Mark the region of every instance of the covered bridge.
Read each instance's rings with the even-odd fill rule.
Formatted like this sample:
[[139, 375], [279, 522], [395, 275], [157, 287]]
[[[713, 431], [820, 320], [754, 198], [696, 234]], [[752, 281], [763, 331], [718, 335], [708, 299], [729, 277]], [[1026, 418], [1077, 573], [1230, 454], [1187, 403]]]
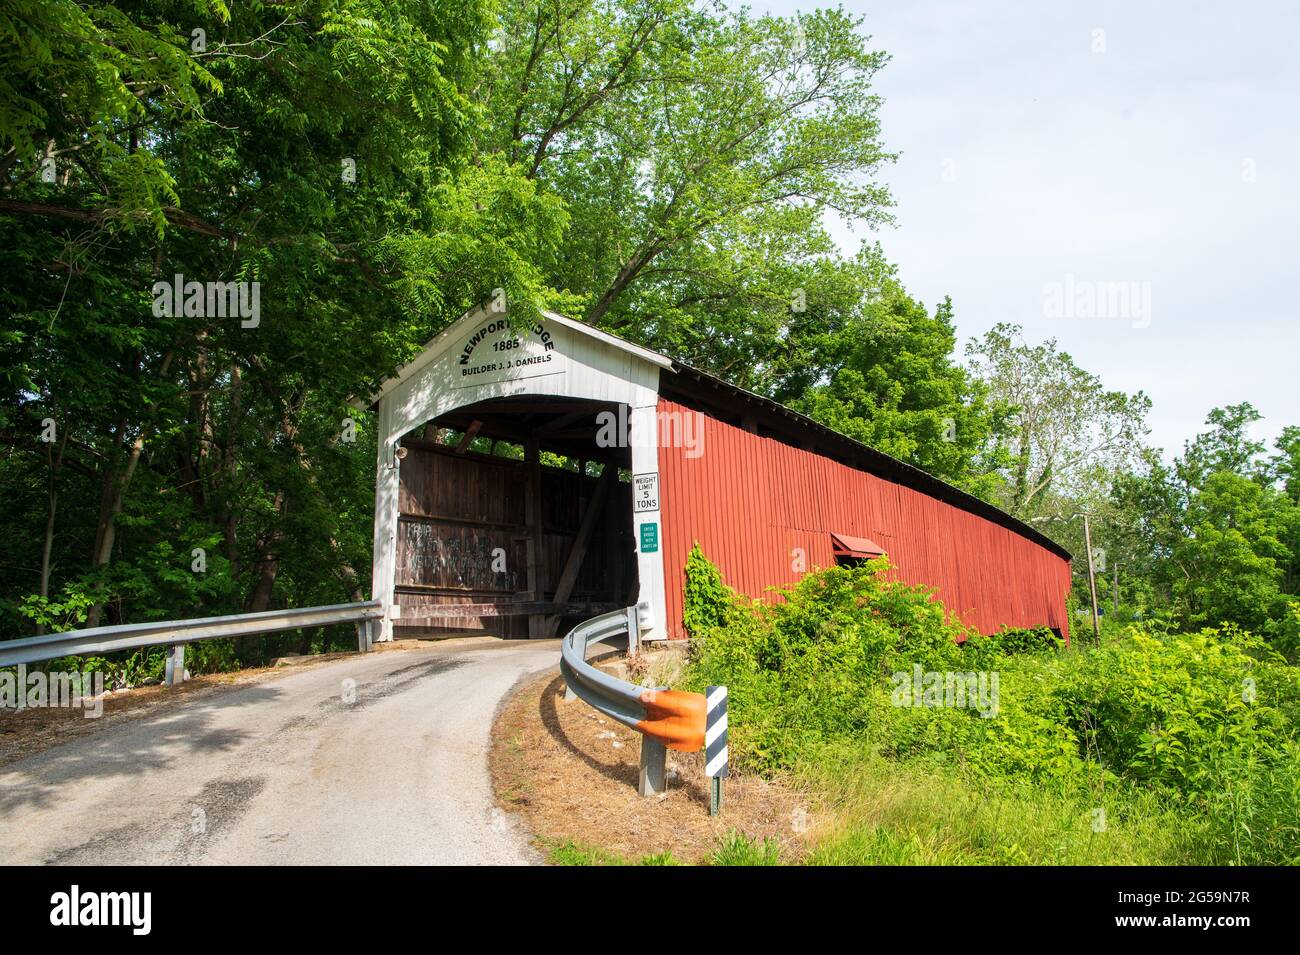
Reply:
[[795, 582], [809, 569], [886, 553], [901, 579], [934, 587], [945, 605], [983, 633], [1005, 626], [1047, 626], [1066, 636], [1070, 554], [1035, 529], [912, 466], [832, 431], [775, 402], [581, 323], [550, 312], [518, 329], [503, 312], [484, 307], [461, 317], [383, 384], [366, 405], [376, 409], [379, 446], [374, 537], [373, 592], [386, 608], [384, 638], [481, 631], [507, 636], [552, 636], [586, 616], [636, 603], [649, 606], [649, 639], [681, 638], [685, 560], [697, 540], [729, 585], [752, 596]]

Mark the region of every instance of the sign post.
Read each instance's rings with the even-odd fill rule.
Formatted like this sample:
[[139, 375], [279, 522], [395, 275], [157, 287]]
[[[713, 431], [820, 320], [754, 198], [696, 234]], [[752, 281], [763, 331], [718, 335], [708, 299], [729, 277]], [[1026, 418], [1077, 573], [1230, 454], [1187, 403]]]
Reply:
[[727, 735], [727, 686], [708, 686], [706, 692], [705, 750], [706, 774], [710, 780], [710, 815], [716, 816], [721, 812], [723, 801], [723, 779], [729, 775]]

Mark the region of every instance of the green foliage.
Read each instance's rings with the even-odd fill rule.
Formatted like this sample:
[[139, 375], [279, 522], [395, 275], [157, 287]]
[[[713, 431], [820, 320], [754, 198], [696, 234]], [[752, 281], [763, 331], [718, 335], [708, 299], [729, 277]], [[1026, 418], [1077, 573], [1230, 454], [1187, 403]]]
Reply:
[[1300, 600], [1289, 600], [1285, 613], [1272, 629], [1272, 641], [1275, 649], [1293, 663], [1300, 662]]
[[995, 424], [978, 386], [953, 359], [952, 309], [945, 301], [932, 314], [908, 295], [878, 246], [865, 245], [852, 257], [841, 253], [823, 221], [828, 211], [865, 226], [887, 221], [891, 198], [876, 177], [893, 156], [883, 150], [873, 81], [888, 57], [870, 49], [860, 20], [834, 8], [780, 18], [668, 0], [565, 0], [559, 4], [527, 1], [508, 5], [488, 80], [488, 151], [505, 157], [563, 199], [572, 223], [545, 272], [551, 284], [574, 293], [585, 318], [802, 410], [850, 435], [978, 491], [987, 486], [977, 462]]
[[[155, 682], [162, 680], [165, 670], [165, 649], [160, 646], [113, 654], [108, 657], [67, 657], [54, 659], [38, 665], [48, 672], [79, 672], [87, 674], [102, 673], [106, 689], [113, 690], [135, 687], [150, 681]], [[194, 670], [187, 650], [186, 669]]]
[[563, 842], [554, 842], [546, 844], [550, 864], [562, 866], [676, 866], [684, 864], [669, 851], [647, 855], [633, 861], [622, 855], [597, 847], [568, 840]]
[[[0, 201], [0, 243], [15, 269], [0, 296], [7, 319], [0, 337], [0, 490], [8, 503], [0, 519], [0, 562], [10, 569], [0, 596], [0, 628], [7, 636], [37, 629], [334, 603], [367, 594], [375, 449], [369, 421], [348, 405], [466, 309], [504, 288], [515, 315], [572, 300], [549, 289], [540, 263], [554, 257], [568, 220], [561, 199], [498, 157], [476, 157], [473, 137], [483, 118], [472, 93], [495, 8], [489, 2], [377, 3], [371, 0], [253, 4], [142, 2], [77, 4], [60, 2], [8, 5], [0, 16], [6, 68], [0, 86], [0, 125], [6, 186]], [[258, 281], [260, 324], [243, 328], [237, 317], [154, 314], [153, 286], [178, 274], [195, 281]], [[352, 639], [338, 627], [324, 634], [287, 634], [238, 646], [245, 661]], [[221, 655], [202, 652], [194, 667], [225, 665]], [[206, 550], [206, 569], [192, 570], [193, 549]], [[355, 420], [356, 441], [343, 440], [344, 419]], [[54, 442], [41, 440], [47, 418], [58, 428]]]
[[637, 864], [643, 866], [677, 866], [682, 864], [672, 855], [671, 851], [663, 851], [665, 852], [650, 854], [645, 856], [638, 860]]
[[683, 617], [686, 630], [692, 634], [702, 634], [721, 624], [733, 598], [733, 592], [724, 585], [719, 570], [703, 553], [697, 541], [689, 553], [684, 570], [685, 577]]
[[1227, 473], [1260, 479], [1266, 474], [1259, 459], [1265, 450], [1264, 445], [1248, 436], [1248, 428], [1263, 418], [1249, 402], [1211, 410], [1206, 419], [1209, 430], [1198, 434], [1186, 447], [1184, 453], [1176, 463], [1176, 470], [1184, 485], [1194, 488], [1202, 487], [1213, 474]]
[[[879, 561], [857, 568], [835, 568], [810, 574], [775, 607], [734, 605], [718, 627], [703, 632], [685, 683], [696, 690], [711, 683], [728, 685], [732, 762], [752, 770], [795, 772], [846, 760], [878, 761], [977, 787], [1006, 787], [1010, 802], [1027, 799], [1034, 788], [1056, 792], [1056, 812], [1080, 812], [1091, 803], [1123, 814], [1145, 793], [1157, 793], [1161, 805], [1180, 805], [1198, 821], [1179, 830], [1180, 851], [1206, 853], [1222, 861], [1293, 858], [1297, 851], [1294, 791], [1294, 754], [1300, 742], [1300, 674], [1260, 638], [1232, 627], [1189, 634], [1149, 632], [1135, 627], [1100, 648], [1066, 650], [1048, 633], [1010, 630], [987, 638], [966, 632], [926, 590], [892, 581], [887, 562]], [[916, 704], [910, 693], [913, 672], [981, 675], [998, 681], [995, 707]], [[944, 861], [948, 858], [898, 832], [888, 835], [852, 835], [848, 856]], [[1031, 861], [1013, 857], [989, 857], [982, 849], [972, 857], [987, 861]]]
[[[188, 37], [182, 35], [167, 21], [187, 7], [188, 19], [215, 27], [229, 20], [229, 12], [220, 0], [179, 5], [166, 3], [72, 3], [71, 0], [29, 0], [6, 5], [0, 13], [0, 144], [6, 153], [0, 168], [22, 180], [45, 173], [45, 162], [55, 162], [55, 168], [70, 162], [96, 170], [105, 195], [113, 197], [105, 218], [116, 227], [132, 228], [143, 222], [160, 231], [165, 226], [164, 201], [176, 202], [175, 178], [151, 153], [132, 147], [138, 145], [138, 132], [147, 123], [150, 110], [173, 111], [177, 116], [198, 117], [203, 98], [221, 90], [221, 81], [201, 59], [189, 54]], [[113, 131], [135, 130], [137, 143]]]
[[[828, 208], [863, 224], [883, 221], [890, 199], [874, 176], [893, 157], [882, 149], [872, 79], [887, 57], [869, 49], [859, 21], [839, 10], [816, 10], [796, 20], [673, 0], [566, 0], [560, 3], [528, 1], [507, 6], [485, 86], [488, 105], [487, 145], [565, 198], [576, 224], [564, 253], [552, 263], [554, 284], [587, 295], [586, 319], [665, 346], [698, 344], [721, 351], [748, 351], [745, 340], [770, 349], [772, 323], [785, 322], [794, 291], [818, 257], [834, 253], [820, 213]], [[750, 334], [756, 315], [763, 333]]]
[[581, 845], [570, 840], [565, 842], [547, 846], [549, 860], [553, 865], [568, 866], [629, 865], [628, 861], [623, 857], [611, 852], [596, 847]]
[[722, 841], [710, 858], [710, 864], [717, 866], [776, 866], [782, 863], [779, 846], [774, 840], [768, 839], [756, 840], [733, 829]]
[[1294, 718], [1300, 711], [1300, 672], [1283, 664], [1262, 640], [1232, 628], [1197, 633], [1155, 636], [1133, 629], [1125, 642], [1090, 651], [1068, 672], [1069, 680], [1057, 689], [1085, 750], [1109, 771], [1142, 783], [1159, 784], [1189, 796], [1205, 796], [1220, 789], [1238, 768], [1253, 760], [1276, 764], [1296, 730]]
[[846, 320], [829, 323], [819, 335], [812, 336], [800, 359], [798, 376], [786, 381], [778, 396], [823, 424], [978, 494], [990, 495], [996, 486], [988, 473], [996, 462], [984, 453], [1000, 420], [985, 398], [987, 387], [951, 360], [956, 339], [951, 304], [946, 301], [931, 315], [905, 292], [891, 272], [878, 278], [879, 286]]
[[1300, 754], [1300, 748], [1291, 740], [1282, 747], [1280, 759], [1270, 762], [1234, 755], [1224, 760], [1222, 788], [1207, 796], [1212, 826], [1210, 836], [1212, 857], [1243, 865], [1300, 865]]
[[1111, 475], [1130, 466], [1139, 456], [1151, 402], [1142, 392], [1132, 395], [1107, 390], [1098, 377], [1079, 367], [1068, 353], [1059, 350], [1055, 339], [1034, 346], [1023, 342], [1021, 328], [1001, 322], [979, 339], [971, 341], [965, 350], [974, 370], [988, 390], [991, 402], [1006, 416], [1006, 429], [998, 434], [994, 458], [1001, 467], [1002, 485], [995, 500], [1009, 512], [1023, 518], [1039, 512], [1051, 495], [1064, 495], [1076, 500], [1107, 489]]
[[1120, 544], [1134, 552], [1153, 605], [1167, 609], [1176, 625], [1185, 629], [1232, 624], [1269, 637], [1281, 651], [1294, 653], [1293, 622], [1289, 604], [1300, 592], [1300, 505], [1289, 482], [1293, 435], [1285, 429], [1277, 444], [1279, 454], [1268, 460], [1262, 458], [1263, 446], [1249, 438], [1245, 429], [1260, 416], [1245, 404], [1212, 411], [1207, 419], [1210, 429], [1188, 443], [1183, 455], [1170, 466], [1151, 455], [1140, 472], [1117, 478], [1112, 499], [1122, 519]]
[[1058, 637], [1047, 627], [1029, 628], [1017, 628], [1005, 627], [996, 634], [973, 638], [985, 643], [1006, 654], [1060, 650], [1064, 648], [1064, 641]]
[[85, 622], [87, 612], [96, 599], [89, 593], [67, 585], [56, 600], [37, 594], [30, 594], [24, 597], [18, 607], [19, 613], [44, 631], [59, 632], [74, 629]]
[[1009, 780], [972, 779], [959, 773], [939, 772], [918, 764], [883, 759], [858, 748], [848, 747], [825, 753], [817, 763], [800, 767], [807, 784], [821, 793], [834, 818], [810, 850], [808, 865], [1173, 865], [1214, 861], [1207, 818], [1186, 811], [1178, 801], [1152, 791], [1119, 792], [1113, 788], [1080, 793], [1055, 786], [1031, 785]]

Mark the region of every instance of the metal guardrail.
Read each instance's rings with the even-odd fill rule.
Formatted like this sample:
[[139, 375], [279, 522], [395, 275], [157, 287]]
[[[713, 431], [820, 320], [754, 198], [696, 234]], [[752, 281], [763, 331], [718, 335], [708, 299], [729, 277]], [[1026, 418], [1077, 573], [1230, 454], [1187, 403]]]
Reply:
[[[565, 636], [562, 641], [560, 668], [567, 685], [566, 700], [580, 698], [599, 711], [633, 729], [644, 716], [644, 708], [639, 699], [644, 689], [608, 675], [586, 663], [586, 654], [590, 647], [616, 637], [629, 636], [629, 652], [636, 652], [631, 649], [632, 614], [637, 612], [635, 608], [626, 608], [594, 617], [578, 625]], [[636, 626], [640, 629], [639, 617]]]
[[639, 686], [619, 679], [586, 663], [586, 651], [592, 645], [619, 636], [628, 635], [630, 652], [635, 653], [639, 641], [640, 615], [646, 608], [632, 607], [594, 617], [576, 626], [562, 639], [560, 668], [570, 692], [600, 712], [642, 734], [639, 790], [642, 795], [658, 794], [664, 790], [666, 749], [693, 752], [704, 748], [706, 731], [706, 700], [703, 694]]
[[209, 639], [250, 636], [303, 628], [354, 622], [358, 630], [358, 649], [364, 653], [373, 646], [376, 629], [383, 613], [379, 600], [362, 602], [182, 620], [89, 628], [39, 636], [0, 641], [0, 667], [39, 662], [72, 655], [99, 654], [159, 645], [171, 645], [167, 663], [167, 683], [184, 681], [183, 649], [186, 644]]

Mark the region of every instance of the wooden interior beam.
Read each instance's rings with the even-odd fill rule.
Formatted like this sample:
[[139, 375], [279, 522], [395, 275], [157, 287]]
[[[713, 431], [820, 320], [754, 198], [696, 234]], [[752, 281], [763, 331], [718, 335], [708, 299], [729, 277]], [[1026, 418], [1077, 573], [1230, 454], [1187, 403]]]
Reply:
[[486, 431], [485, 436], [502, 438], [517, 444], [525, 444], [538, 433], [520, 426], [517, 420], [491, 415], [483, 415], [473, 419], [448, 415], [438, 420], [461, 430], [467, 430], [474, 420], [481, 420]]
[[564, 430], [548, 431], [540, 432], [549, 442], [557, 440], [588, 441], [594, 442], [597, 430], [593, 427], [588, 428], [578, 429], [571, 428]]
[[[526, 511], [526, 521], [529, 526], [527, 578], [528, 591], [533, 601], [540, 603], [545, 600], [546, 562], [542, 491], [542, 479], [538, 441], [535, 435], [530, 435], [525, 446], [525, 461], [527, 478]], [[546, 632], [547, 617], [532, 614], [529, 618], [529, 638], [549, 636]]]
[[[555, 603], [564, 603], [568, 601], [578, 577], [594, 529], [603, 512], [603, 506], [617, 469], [606, 467], [597, 481], [595, 489], [581, 517], [578, 532], [573, 541], [560, 576], [554, 596]], [[554, 631], [560, 621], [557, 615], [547, 622], [547, 631]]]
[[435, 625], [444, 620], [466, 617], [496, 617], [529, 615], [582, 616], [608, 612], [622, 608], [621, 604], [614, 602], [603, 602], [506, 601], [495, 603], [473, 603], [449, 604], [412, 608], [394, 621], [396, 626], [412, 626]]
[[582, 409], [571, 413], [563, 415], [542, 426], [538, 431], [538, 435], [549, 435], [555, 432], [563, 431], [572, 425], [589, 417], [592, 417], [598, 412], [592, 409]]
[[[628, 467], [630, 463], [630, 448], [597, 448], [589, 437], [586, 441], [577, 441], [552, 439], [538, 443], [541, 450], [551, 451], [576, 459], [583, 457], [589, 460], [617, 467]], [[455, 454], [455, 449], [448, 445], [437, 445], [419, 438], [409, 437], [403, 440], [403, 446], [429, 452]], [[465, 457], [487, 459], [504, 466], [522, 466], [523, 462], [518, 459], [468, 450], [463, 453]], [[489, 424], [485, 423], [484, 430], [479, 435], [486, 438], [499, 438], [514, 444], [526, 444], [526, 438], [496, 434]]]
[[582, 409], [590, 414], [600, 410], [616, 410], [618, 405], [609, 402], [580, 399], [565, 401], [521, 401], [510, 399], [491, 399], [485, 402], [480, 402], [458, 409], [463, 412], [478, 414], [482, 413], [510, 415], [531, 414], [565, 414]]

